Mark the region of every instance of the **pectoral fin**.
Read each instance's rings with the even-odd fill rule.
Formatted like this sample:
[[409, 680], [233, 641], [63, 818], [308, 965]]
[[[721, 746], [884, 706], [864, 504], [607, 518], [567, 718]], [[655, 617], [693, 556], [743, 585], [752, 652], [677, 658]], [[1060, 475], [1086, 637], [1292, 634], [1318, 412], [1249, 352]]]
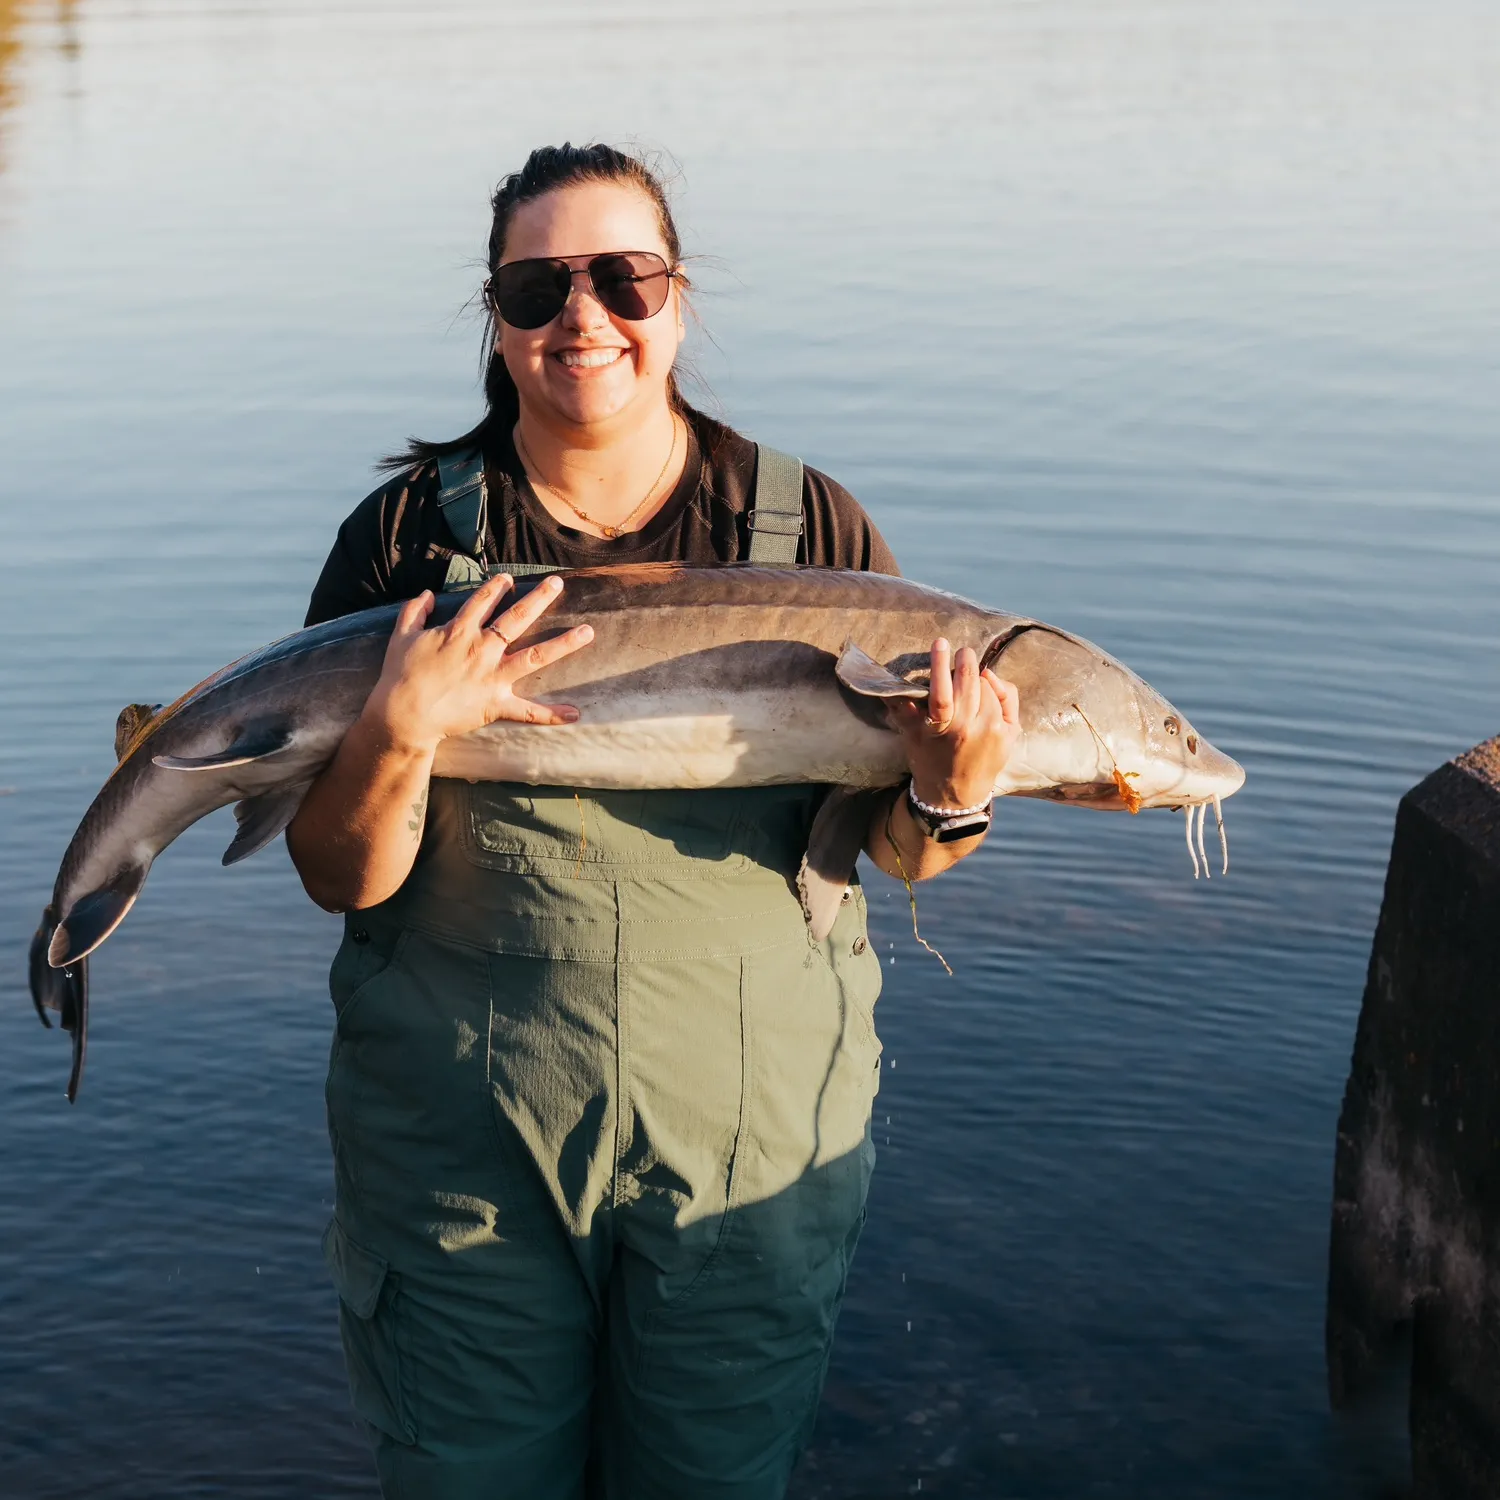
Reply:
[[293, 738], [291, 731], [284, 727], [261, 727], [245, 731], [231, 746], [220, 752], [203, 757], [187, 757], [160, 755], [153, 757], [153, 763], [160, 768], [185, 771], [214, 770], [231, 768], [251, 763], [282, 752], [291, 746]]
[[282, 833], [295, 815], [311, 783], [301, 782], [277, 789], [241, 801], [235, 805], [234, 811], [238, 826], [236, 835], [222, 857], [222, 864], [227, 867], [260, 851]]
[[117, 761], [124, 759], [128, 749], [143, 733], [161, 711], [162, 705], [128, 704], [118, 714], [115, 730], [114, 744]]
[[809, 837], [808, 849], [797, 875], [798, 891], [813, 939], [821, 941], [828, 936], [839, 913], [877, 803], [884, 791], [835, 787], [830, 790], [814, 818]]
[[851, 641], [846, 643], [834, 669], [839, 681], [851, 691], [865, 697], [881, 699], [896, 699], [925, 700], [928, 695], [927, 684], [906, 681], [871, 657], [857, 645]]

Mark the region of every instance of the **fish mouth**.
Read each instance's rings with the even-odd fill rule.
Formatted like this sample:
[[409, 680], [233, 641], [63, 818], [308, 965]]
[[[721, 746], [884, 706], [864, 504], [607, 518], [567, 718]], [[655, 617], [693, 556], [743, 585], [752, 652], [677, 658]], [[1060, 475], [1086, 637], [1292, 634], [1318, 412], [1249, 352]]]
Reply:
[[1173, 788], [1144, 797], [1133, 792], [1129, 773], [1117, 772], [1111, 780], [1056, 785], [1007, 793], [1105, 811], [1137, 812], [1162, 809], [1185, 814], [1185, 839], [1196, 880], [1212, 878], [1205, 836], [1208, 808], [1213, 807], [1221, 855], [1221, 874], [1228, 875], [1229, 855], [1222, 803], [1245, 785], [1245, 770], [1231, 758], [1205, 742], [1200, 742], [1199, 759], [1204, 763], [1194, 767], [1194, 774]]
[[1143, 805], [1184, 812], [1184, 833], [1195, 879], [1211, 877], [1209, 857], [1205, 841], [1205, 828], [1208, 809], [1213, 807], [1221, 856], [1221, 874], [1228, 875], [1229, 855], [1222, 803], [1242, 788], [1247, 775], [1240, 764], [1205, 740], [1200, 740], [1189, 773], [1180, 785], [1146, 800]]

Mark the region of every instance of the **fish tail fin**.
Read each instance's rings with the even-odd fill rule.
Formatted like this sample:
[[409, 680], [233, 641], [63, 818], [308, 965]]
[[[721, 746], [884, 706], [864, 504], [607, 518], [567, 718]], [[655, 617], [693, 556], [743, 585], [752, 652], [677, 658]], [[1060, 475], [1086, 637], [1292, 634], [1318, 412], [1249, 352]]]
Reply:
[[50, 1028], [49, 1010], [58, 1014], [60, 1027], [72, 1037], [72, 1060], [66, 1098], [72, 1103], [76, 1098], [86, 1057], [89, 981], [87, 956], [54, 968], [48, 956], [59, 926], [53, 908], [49, 905], [32, 940], [29, 956], [29, 976], [32, 999], [42, 1024]]
[[85, 956], [61, 971], [67, 988], [67, 996], [62, 1015], [62, 1028], [70, 1034], [72, 1042], [72, 1060], [66, 1094], [69, 1104], [76, 1101], [85, 1061], [87, 1048], [89, 998], [89, 961]]
[[47, 955], [57, 924], [53, 907], [49, 904], [44, 910], [40, 923], [31, 941], [28, 959], [28, 972], [30, 992], [38, 1016], [43, 1025], [50, 1029], [53, 1024], [48, 1012], [62, 1014], [66, 987], [63, 973], [52, 968], [48, 962]]

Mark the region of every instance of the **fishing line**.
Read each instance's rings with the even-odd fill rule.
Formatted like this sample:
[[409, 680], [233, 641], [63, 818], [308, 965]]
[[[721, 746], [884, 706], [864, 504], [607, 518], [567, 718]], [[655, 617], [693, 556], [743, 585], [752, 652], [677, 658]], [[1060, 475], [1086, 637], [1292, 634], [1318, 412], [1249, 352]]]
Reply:
[[1127, 777], [1139, 777], [1139, 772], [1122, 773], [1112, 749], [1095, 728], [1080, 706], [1076, 702], [1071, 705], [1079, 715], [1109, 759], [1111, 764], [1113, 780], [1127, 809], [1134, 816], [1140, 811], [1143, 800], [1138, 792], [1128, 784]]
[[896, 799], [892, 799], [888, 806], [885, 824], [885, 836], [894, 856], [908, 896], [914, 936], [917, 942], [936, 957], [951, 978], [954, 972], [943, 955], [922, 937], [918, 929], [917, 906], [913, 885], [905, 869], [900, 850], [893, 833], [892, 822]]

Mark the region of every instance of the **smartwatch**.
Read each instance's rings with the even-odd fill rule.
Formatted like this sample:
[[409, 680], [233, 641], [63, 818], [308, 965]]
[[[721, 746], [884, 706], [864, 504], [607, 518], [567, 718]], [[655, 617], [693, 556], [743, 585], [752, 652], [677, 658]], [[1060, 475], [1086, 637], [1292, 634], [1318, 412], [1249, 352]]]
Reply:
[[952, 809], [934, 806], [924, 802], [916, 795], [912, 783], [908, 780], [906, 792], [908, 806], [915, 820], [935, 842], [944, 843], [963, 841], [983, 834], [992, 822], [993, 798], [973, 807]]

